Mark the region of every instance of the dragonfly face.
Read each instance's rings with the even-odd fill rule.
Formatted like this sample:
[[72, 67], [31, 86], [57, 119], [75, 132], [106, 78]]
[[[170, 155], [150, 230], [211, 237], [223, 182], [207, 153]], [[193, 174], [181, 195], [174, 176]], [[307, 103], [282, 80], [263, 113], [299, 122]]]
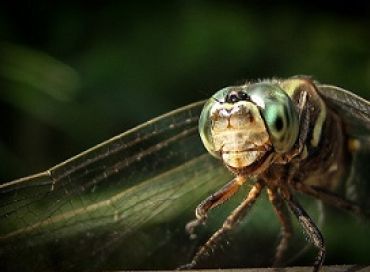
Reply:
[[[253, 188], [230, 217], [225, 221], [224, 230], [230, 230], [244, 213], [248, 210], [264, 188], [281, 224], [284, 238], [280, 244], [283, 250], [292, 231], [288, 216], [279, 207], [287, 206], [303, 225], [309, 226], [307, 233], [319, 251], [319, 258], [315, 268], [320, 267], [326, 251], [319, 231], [295, 198], [294, 191], [299, 191], [359, 215], [365, 214], [353, 201], [343, 200], [333, 193], [336, 187], [351, 185], [351, 192], [364, 201], [363, 208], [369, 207], [368, 194], [370, 190], [357, 190], [357, 182], [340, 183], [340, 178], [345, 171], [344, 163], [349, 153], [346, 141], [350, 138], [358, 139], [361, 147], [366, 146], [362, 136], [370, 135], [370, 107], [368, 102], [340, 88], [321, 84], [302, 78], [274, 80], [222, 89], [206, 102], [202, 101], [178, 109], [121, 134], [43, 172], [0, 185], [0, 271], [39, 270], [46, 271], [128, 269], [171, 269], [190, 260], [194, 252], [194, 241], [189, 240], [184, 228], [199, 200], [206, 199], [196, 210], [196, 220], [187, 225], [188, 232], [194, 232], [197, 224], [213, 220], [206, 216], [208, 210], [230, 199], [247, 181]], [[267, 216], [268, 223], [256, 226], [253, 230], [266, 237], [268, 227], [276, 221]], [[232, 266], [242, 266], [247, 259], [244, 248], [233, 255], [240, 255], [240, 265], [232, 259]], [[201, 265], [202, 252], [197, 254], [191, 265]], [[214, 249], [215, 236], [202, 250]], [[265, 208], [256, 217], [261, 218], [267, 214], [269, 209]], [[251, 265], [267, 265], [272, 255], [268, 255], [265, 262]], [[255, 260], [261, 260], [261, 253], [257, 251]], [[251, 256], [256, 250], [252, 247], [247, 255]], [[227, 167], [212, 157], [220, 158]], [[213, 157], [209, 156], [203, 146], [201, 140], [206, 148]], [[275, 256], [281, 259], [282, 250]], [[267, 243], [263, 251], [272, 245]]]
[[279, 86], [265, 83], [257, 83], [257, 84], [226, 88], [216, 93], [211, 99], [207, 101], [200, 117], [199, 130], [203, 143], [208, 151], [213, 155], [222, 159], [226, 165], [235, 170], [242, 169], [245, 173], [252, 174], [267, 160], [271, 160], [272, 152], [283, 153], [289, 151], [297, 139], [299, 127], [298, 120], [298, 113], [290, 98]]

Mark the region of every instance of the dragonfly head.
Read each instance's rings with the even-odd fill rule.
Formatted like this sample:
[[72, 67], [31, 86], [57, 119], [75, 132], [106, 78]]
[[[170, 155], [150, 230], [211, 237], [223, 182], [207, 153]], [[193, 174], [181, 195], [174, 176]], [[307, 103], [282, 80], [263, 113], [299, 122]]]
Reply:
[[268, 158], [270, 154], [288, 152], [293, 146], [297, 140], [299, 128], [297, 111], [293, 103], [290, 98], [277, 84], [260, 82], [255, 84], [224, 88], [213, 95], [206, 103], [201, 114], [199, 124], [199, 132], [204, 145], [209, 152], [214, 156], [223, 160], [226, 165], [235, 169], [255, 169], [260, 165]]

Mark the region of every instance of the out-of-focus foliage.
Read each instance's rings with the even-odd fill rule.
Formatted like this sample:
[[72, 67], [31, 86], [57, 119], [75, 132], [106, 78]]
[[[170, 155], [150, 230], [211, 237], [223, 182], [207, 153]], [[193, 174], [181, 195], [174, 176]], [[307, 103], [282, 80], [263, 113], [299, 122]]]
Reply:
[[[249, 80], [274, 77], [286, 77], [298, 74], [312, 75], [317, 80], [343, 87], [370, 99], [370, 15], [366, 6], [353, 1], [345, 6], [321, 6], [299, 5], [294, 2], [272, 6], [268, 4], [221, 1], [177, 1], [165, 4], [131, 5], [116, 1], [79, 2], [54, 4], [47, 0], [22, 6], [9, 3], [0, 5], [0, 182], [42, 170], [114, 135], [162, 113], [197, 100], [204, 99], [222, 87]], [[328, 225], [328, 236], [335, 236], [335, 231], [347, 222], [333, 219], [335, 224]], [[350, 248], [355, 260], [362, 260], [364, 249], [362, 244], [357, 248]], [[332, 262], [343, 257], [338, 255]]]
[[130, 5], [116, 2], [76, 3], [53, 3], [42, 1], [22, 6], [9, 3], [0, 8], [0, 70], [1, 135], [0, 154], [2, 180], [24, 175], [51, 165], [109, 137], [159, 114], [197, 100], [206, 98], [217, 89], [246, 80], [273, 77], [285, 77], [297, 74], [308, 74], [325, 83], [332, 83], [363, 94], [370, 90], [369, 15], [363, 6], [338, 6], [334, 7], [299, 5], [288, 3], [273, 6], [222, 1], [181, 1], [165, 4]]

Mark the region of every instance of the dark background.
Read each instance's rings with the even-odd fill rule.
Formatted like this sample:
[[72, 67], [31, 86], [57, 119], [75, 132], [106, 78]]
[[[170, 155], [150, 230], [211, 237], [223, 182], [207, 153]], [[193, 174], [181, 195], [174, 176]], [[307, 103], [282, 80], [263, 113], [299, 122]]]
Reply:
[[[370, 10], [360, 1], [352, 1], [345, 4], [298, 4], [294, 2], [281, 2], [277, 4], [255, 2], [203, 1], [180, 1], [136, 5], [115, 1], [89, 1], [88, 5], [82, 1], [55, 4], [48, 1], [15, 2], [0, 5], [0, 183], [45, 169], [111, 137], [151, 118], [194, 101], [207, 98], [220, 88], [245, 81], [274, 77], [287, 77], [299, 74], [310, 75], [321, 82], [338, 85], [370, 99]], [[350, 248], [340, 254], [346, 255]]]
[[207, 98], [220, 88], [248, 80], [275, 77], [287, 77], [298, 74], [310, 75], [322, 82], [334, 84], [359, 93], [368, 98], [370, 90], [370, 29], [368, 8], [359, 1], [353, 1], [349, 4], [322, 5], [282, 2], [278, 5], [262, 4], [258, 1], [248, 3], [221, 1], [176, 1], [171, 3], [134, 5], [112, 1], [90, 1], [88, 6], [83, 1], [71, 3], [51, 3], [47, 1], [18, 2], [9, 0], [7, 4], [1, 3], [0, 13], [0, 180], [5, 181], [44, 169], [153, 117], [194, 101]]

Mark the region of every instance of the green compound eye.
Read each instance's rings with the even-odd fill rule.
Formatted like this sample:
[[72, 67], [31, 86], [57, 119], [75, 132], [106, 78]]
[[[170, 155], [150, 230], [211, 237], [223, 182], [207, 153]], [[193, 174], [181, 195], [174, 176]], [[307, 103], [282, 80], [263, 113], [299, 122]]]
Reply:
[[200, 136], [205, 147], [210, 154], [217, 158], [220, 158], [220, 154], [215, 151], [211, 130], [211, 110], [213, 106], [217, 103], [225, 103], [226, 101], [227, 96], [229, 92], [229, 88], [224, 88], [215, 93], [205, 104], [201, 114], [200, 116], [198, 129], [199, 129]]
[[299, 129], [298, 115], [294, 105], [290, 98], [280, 87], [270, 83], [257, 83], [248, 87], [246, 91], [253, 102], [259, 106], [260, 111], [270, 135], [270, 138], [276, 152], [281, 153], [289, 151], [293, 146], [297, 140]]

